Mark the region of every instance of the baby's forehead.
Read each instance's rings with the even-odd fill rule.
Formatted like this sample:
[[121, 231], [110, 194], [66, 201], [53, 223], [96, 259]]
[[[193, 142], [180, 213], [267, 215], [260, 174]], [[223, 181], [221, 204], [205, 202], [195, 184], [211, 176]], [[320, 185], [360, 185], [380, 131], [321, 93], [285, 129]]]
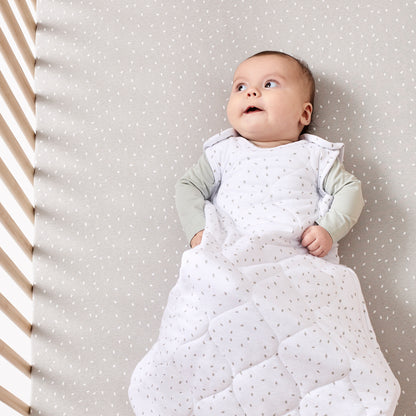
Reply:
[[268, 55], [264, 55], [251, 57], [241, 62], [235, 70], [233, 79], [243, 76], [260, 75], [272, 72], [282, 76], [293, 78], [305, 78], [300, 64], [295, 59], [289, 56], [273, 54]]

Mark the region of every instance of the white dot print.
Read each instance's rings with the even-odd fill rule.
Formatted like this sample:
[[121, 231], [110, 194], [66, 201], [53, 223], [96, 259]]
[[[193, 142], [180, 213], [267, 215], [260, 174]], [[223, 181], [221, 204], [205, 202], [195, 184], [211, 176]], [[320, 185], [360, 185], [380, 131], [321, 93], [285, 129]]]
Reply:
[[[137, 363], [142, 362], [143, 388], [152, 393], [143, 415], [170, 415], [158, 405], [172, 406], [172, 415], [341, 415], [348, 405], [348, 415], [365, 415], [381, 396], [390, 397], [397, 393], [388, 366], [401, 386], [401, 395], [394, 416], [408, 416], [415, 413], [415, 392], [414, 324], [414, 242], [415, 170], [414, 107], [415, 5], [411, 2], [314, 2], [257, 0], [253, 2], [201, 1], [42, 0], [37, 2], [36, 69], [37, 121], [35, 191], [36, 213], [35, 225], [32, 408], [33, 415], [133, 415], [128, 386]], [[267, 228], [259, 223], [257, 233], [236, 243], [237, 235], [250, 232], [245, 220], [257, 221], [264, 216], [246, 207], [246, 190], [222, 196], [241, 226], [218, 251], [228, 234], [222, 229], [203, 242], [212, 256], [193, 258], [175, 210], [175, 182], [197, 161], [208, 138], [229, 127], [226, 108], [234, 71], [243, 58], [266, 49], [284, 51], [306, 61], [316, 78], [316, 94], [311, 132], [331, 142], [345, 144], [344, 167], [360, 179], [366, 204], [358, 222], [338, 246], [340, 264], [300, 261], [290, 241], [299, 228], [293, 206], [283, 205], [278, 213], [268, 210], [266, 217], [283, 227], [283, 218], [291, 220], [285, 235], [264, 234]], [[250, 188], [250, 194], [270, 199], [270, 170], [258, 172], [253, 164], [250, 168], [268, 187]], [[365, 394], [355, 388], [366, 378], [370, 384], [376, 377], [380, 387]], [[291, 177], [303, 190], [302, 198], [314, 191], [310, 182]], [[314, 216], [315, 205], [302, 205], [302, 216]], [[180, 296], [186, 288], [194, 294], [185, 300]], [[328, 372], [333, 359], [341, 364]], [[207, 214], [214, 222], [215, 212], [209, 208]], [[315, 276], [323, 279], [318, 289]], [[182, 397], [175, 394], [184, 385]], [[323, 346], [331, 352], [326, 359]], [[304, 375], [298, 368], [309, 368]]]

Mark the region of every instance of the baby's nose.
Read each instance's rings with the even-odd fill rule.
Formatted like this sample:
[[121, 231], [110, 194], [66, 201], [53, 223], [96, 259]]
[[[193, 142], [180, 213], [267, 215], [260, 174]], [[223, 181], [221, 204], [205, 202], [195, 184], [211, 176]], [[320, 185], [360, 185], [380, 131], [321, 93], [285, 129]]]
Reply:
[[259, 91], [255, 88], [251, 88], [247, 90], [247, 96], [250, 97], [255, 97], [259, 96]]

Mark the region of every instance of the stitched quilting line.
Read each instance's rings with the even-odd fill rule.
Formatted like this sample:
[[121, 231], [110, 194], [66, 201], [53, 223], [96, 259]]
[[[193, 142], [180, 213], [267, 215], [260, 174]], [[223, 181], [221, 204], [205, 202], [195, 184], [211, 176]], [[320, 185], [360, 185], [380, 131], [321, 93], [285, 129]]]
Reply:
[[[246, 369], [255, 367], [275, 357], [276, 355], [279, 356], [278, 352], [284, 342], [294, 336], [298, 332], [304, 331], [306, 328], [302, 328], [301, 330], [294, 333], [289, 337], [279, 343], [277, 351], [268, 358], [263, 360], [256, 364], [246, 368], [242, 370], [238, 373], [234, 375], [231, 381], [226, 388], [214, 394], [206, 396], [205, 399], [228, 389], [232, 384], [235, 377], [245, 371]], [[315, 320], [314, 324], [307, 327], [308, 328], [317, 325], [324, 333], [333, 342], [345, 352], [347, 352], [350, 367], [351, 369], [351, 362], [352, 358], [348, 352], [347, 348], [337, 342], [329, 333], [323, 325], [317, 319], [318, 317], [314, 309], [309, 308], [310, 312], [315, 316]], [[275, 335], [278, 336], [273, 329], [268, 323], [256, 304], [253, 300], [253, 290], [250, 295], [250, 300], [244, 303], [246, 304], [250, 303], [255, 306], [260, 315], [263, 317], [264, 322]], [[356, 389], [354, 385], [350, 379], [350, 382], [361, 402], [362, 398]], [[288, 366], [280, 356], [279, 359], [287, 370]], [[262, 279], [262, 282], [269, 280], [271, 281], [276, 277], [270, 277], [267, 279]], [[301, 295], [294, 285], [293, 287], [298, 294]], [[232, 368], [231, 364], [225, 356], [227, 361], [231, 368]], [[312, 389], [305, 394], [308, 394], [315, 389]], [[218, 350], [219, 346], [213, 341], [216, 345]], [[295, 382], [297, 381], [290, 375]], [[344, 377], [342, 377], [336, 380], [340, 380]], [[320, 386], [316, 388], [321, 388], [324, 386]], [[241, 308], [242, 304], [237, 307]], [[330, 276], [330, 273], [325, 273]], [[282, 272], [284, 273], [283, 267]], [[235, 399], [238, 401], [236, 396]], [[317, 312], [321, 309], [319, 308]]]
[[[234, 387], [233, 383], [235, 378], [240, 374], [249, 369], [265, 363], [269, 360], [277, 356], [285, 368], [288, 369], [288, 367], [284, 360], [279, 355], [279, 349], [281, 346], [298, 332], [306, 330], [303, 328], [299, 331], [297, 331], [284, 340], [281, 341], [277, 347], [277, 353], [275, 350], [268, 359], [263, 359], [255, 365], [252, 365], [241, 370], [233, 376], [232, 376], [230, 381], [227, 385], [227, 387], [215, 393], [209, 395], [195, 402], [195, 398], [191, 395], [194, 408], [201, 401], [213, 396], [218, 395], [227, 390], [231, 391], [237, 403], [240, 403], [241, 408], [244, 409], [242, 405], [238, 400], [234, 392]], [[254, 301], [253, 296], [256, 290], [252, 288], [249, 300], [242, 305], [238, 305], [234, 308], [228, 309], [227, 312], [231, 311], [236, 308], [240, 308], [244, 305], [253, 305], [263, 319], [264, 324], [268, 326], [272, 333], [276, 334], [272, 327], [270, 326]], [[319, 315], [320, 308], [314, 310], [308, 307], [308, 310], [312, 313], [315, 318], [313, 324], [305, 328], [308, 328], [317, 325], [322, 329], [325, 334], [332, 339], [325, 327], [321, 322], [317, 322], [316, 319]], [[183, 346], [196, 341], [209, 333], [209, 327], [202, 335], [180, 345]], [[314, 389], [310, 390], [300, 398], [298, 406], [291, 409], [291, 411], [298, 409], [302, 400], [306, 395], [311, 393]], [[362, 402], [360, 395], [352, 382], [351, 378], [348, 379], [353, 387], [355, 392]], [[275, 276], [260, 280], [263, 282], [272, 281], [275, 277]], [[217, 351], [220, 351], [220, 346], [212, 339]], [[351, 366], [351, 358], [344, 346], [343, 350], [347, 352], [350, 366]], [[224, 357], [227, 362], [230, 369], [233, 368], [227, 357]], [[280, 273], [286, 274], [283, 268], [279, 265]], [[292, 285], [293, 289], [299, 294], [300, 294], [295, 285]], [[288, 370], [289, 375], [295, 383], [296, 381]], [[321, 388], [331, 383], [327, 383], [327, 384], [317, 387], [317, 389]], [[364, 313], [361, 307], [360, 309], [360, 314]], [[323, 272], [331, 276], [331, 273], [326, 272]], [[189, 414], [191, 415], [193, 410], [191, 410]], [[343, 378], [341, 377], [336, 380], [340, 380]], [[336, 343], [341, 347], [343, 345]], [[332, 384], [335, 381], [331, 381]]]
[[[294, 336], [299, 332], [305, 331], [306, 328], [312, 327], [315, 325], [322, 329], [325, 335], [333, 341], [337, 346], [341, 347], [341, 345], [332, 338], [319, 324], [320, 323], [316, 321], [311, 325], [307, 327], [295, 332], [285, 339], [278, 343], [277, 349], [269, 358], [263, 359], [259, 362], [255, 364], [245, 368], [241, 370], [237, 373], [232, 376], [229, 384], [223, 389], [213, 394], [207, 396], [202, 399], [197, 401], [198, 404], [201, 401], [213, 396], [218, 395], [227, 390], [233, 385], [234, 379], [248, 369], [251, 369], [257, 366], [261, 365], [274, 358], [278, 357], [281, 362], [288, 372], [287, 373], [292, 379], [298, 387], [298, 384], [295, 379], [290, 373], [288, 366], [280, 356], [279, 351], [282, 348], [289, 342], [290, 338]], [[275, 334], [278, 339], [278, 335], [271, 326], [270, 326], [252, 298], [253, 292], [252, 290], [250, 300], [239, 306], [235, 308], [232, 308], [226, 312], [228, 312], [238, 308], [239, 309], [244, 305], [248, 305], [251, 303], [258, 311], [259, 315], [263, 317], [263, 322], [267, 325], [271, 332]], [[231, 369], [233, 368], [232, 363], [230, 363], [227, 357], [223, 355], [223, 357], [227, 362]], [[220, 346], [215, 341], [213, 336], [212, 341], [216, 345], [216, 349], [220, 351]], [[303, 397], [308, 394], [309, 394], [316, 389], [311, 389], [298, 401], [301, 403]], [[240, 406], [244, 409], [243, 405], [239, 402], [237, 398], [234, 393], [235, 400], [242, 405]], [[316, 318], [314, 310], [310, 309], [310, 312], [312, 312]], [[261, 281], [275, 279], [272, 277]], [[299, 408], [299, 406], [290, 410], [291, 411]], [[349, 364], [352, 364], [349, 355]], [[341, 377], [336, 380], [340, 380], [345, 377]], [[322, 386], [318, 386], [317, 389], [324, 387]], [[300, 295], [296, 288], [297, 293]], [[231, 390], [234, 391], [233, 387]], [[358, 398], [360, 396], [357, 394]], [[334, 381], [331, 381], [332, 384]], [[343, 350], [346, 348], [342, 348]], [[327, 383], [326, 385], [331, 383]]]
[[[288, 374], [296, 384], [299, 393], [298, 406], [292, 408], [284, 411], [283, 415], [294, 410], [300, 410], [300, 405], [303, 399], [308, 395], [315, 391], [323, 388], [328, 385], [336, 382], [345, 378], [345, 377], [349, 377], [349, 374], [346, 375], [323, 385], [317, 387], [310, 390], [302, 396], [301, 396], [298, 384], [293, 376], [289, 372], [287, 364], [285, 364], [284, 360], [280, 357], [279, 350], [284, 347], [284, 346], [294, 334], [284, 340], [278, 345], [277, 349], [269, 358], [265, 359], [251, 366], [245, 368], [237, 373], [231, 377], [231, 381], [226, 387], [195, 402], [194, 408], [198, 403], [211, 397], [219, 395], [230, 389], [231, 386], [231, 392], [234, 392], [234, 380], [238, 375], [242, 375], [247, 370], [265, 364], [266, 362], [278, 357], [280, 361], [286, 369]], [[244, 409], [244, 407], [235, 394], [233, 393], [235, 400], [239, 403], [242, 409]], [[212, 341], [215, 345], [218, 351], [220, 351], [219, 346], [212, 337]], [[227, 357], [223, 355], [223, 357], [227, 362], [231, 369], [232, 366]], [[315, 325], [322, 327], [316, 322], [307, 329]], [[296, 332], [296, 333], [304, 331], [307, 328], [304, 328], [300, 331]], [[334, 341], [337, 345], [342, 346], [335, 341]], [[272, 327], [268, 327], [274, 332]], [[327, 335], [328, 335], [326, 331], [322, 331]], [[354, 386], [350, 380], [350, 382], [352, 387]], [[357, 391], [357, 396], [361, 399]], [[264, 317], [260, 312], [259, 310], [260, 315]], [[265, 320], [266, 325], [268, 325]], [[329, 335], [328, 337], [332, 339]]]

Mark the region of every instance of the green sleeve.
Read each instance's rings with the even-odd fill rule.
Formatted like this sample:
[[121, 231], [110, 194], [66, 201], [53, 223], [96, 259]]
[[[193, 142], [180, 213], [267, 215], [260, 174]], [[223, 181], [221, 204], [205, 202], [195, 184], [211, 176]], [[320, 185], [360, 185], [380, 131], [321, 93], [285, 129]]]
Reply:
[[204, 208], [205, 202], [212, 194], [215, 188], [215, 182], [214, 175], [204, 152], [196, 164], [191, 168], [178, 181], [175, 186], [175, 202], [180, 221], [185, 233], [188, 242], [190, 242], [194, 235], [205, 228], [205, 223]]
[[325, 228], [331, 236], [334, 242], [336, 242], [343, 238], [357, 222], [364, 205], [364, 201], [361, 188], [361, 182], [353, 175], [345, 170], [341, 162], [337, 160], [326, 177], [323, 185], [325, 192], [333, 196], [333, 200], [329, 211], [321, 218], [316, 223]]

